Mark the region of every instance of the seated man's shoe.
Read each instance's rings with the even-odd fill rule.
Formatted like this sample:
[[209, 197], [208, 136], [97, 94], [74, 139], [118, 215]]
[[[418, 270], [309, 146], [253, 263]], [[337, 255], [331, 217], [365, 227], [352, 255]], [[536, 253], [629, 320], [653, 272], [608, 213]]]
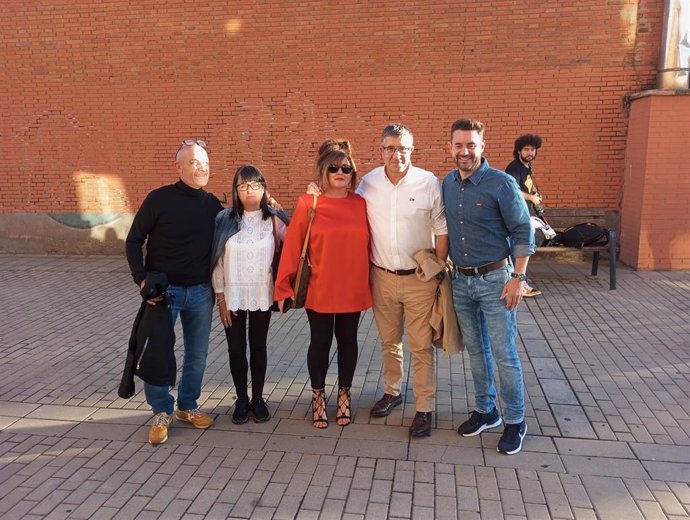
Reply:
[[527, 432], [527, 426], [524, 420], [520, 423], [514, 424], [506, 424], [504, 431], [498, 443], [497, 450], [500, 453], [511, 455], [519, 452], [522, 447], [523, 440]]
[[534, 287], [533, 287], [526, 282], [524, 283], [523, 292], [523, 296], [526, 297], [534, 297], [542, 294], [542, 292], [538, 289]]
[[502, 421], [495, 406], [494, 408], [489, 414], [484, 414], [477, 411], [472, 412], [469, 419], [461, 424], [458, 429], [458, 433], [463, 436], [474, 436], [479, 434], [483, 431], [487, 429], [496, 427], [500, 425]]
[[196, 428], [205, 429], [211, 426], [214, 421], [212, 417], [198, 408], [191, 410], [176, 410], [175, 416], [178, 420], [192, 424]]
[[251, 404], [250, 411], [253, 417], [254, 423], [262, 423], [268, 421], [270, 418], [270, 414], [268, 409], [263, 398], [253, 398]]
[[419, 437], [428, 436], [431, 434], [432, 412], [416, 412], [415, 416], [412, 423], [410, 427], [410, 433], [412, 436]]
[[378, 401], [374, 405], [371, 410], [371, 415], [377, 417], [381, 417], [389, 415], [391, 412], [393, 407], [400, 405], [402, 402], [402, 395], [393, 396], [393, 395], [384, 393], [383, 397]]
[[168, 438], [168, 428], [172, 420], [173, 416], [161, 411], [160, 413], [155, 414], [152, 426], [149, 433], [148, 442], [152, 445], [157, 445], [166, 442]]
[[238, 397], [235, 403], [235, 409], [232, 415], [232, 422], [237, 425], [244, 424], [249, 420], [250, 403], [248, 397]]

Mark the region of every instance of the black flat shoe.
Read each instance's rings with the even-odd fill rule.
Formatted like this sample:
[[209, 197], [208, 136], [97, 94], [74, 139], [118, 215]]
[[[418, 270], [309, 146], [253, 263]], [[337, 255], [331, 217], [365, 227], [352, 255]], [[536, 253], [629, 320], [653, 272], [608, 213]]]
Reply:
[[270, 413], [267, 407], [263, 398], [256, 398], [252, 400], [250, 410], [252, 416], [255, 423], [262, 423], [268, 421], [270, 418]]
[[232, 422], [237, 425], [244, 424], [249, 420], [249, 415], [250, 405], [248, 397], [238, 397], [235, 403], [235, 409], [232, 415]]

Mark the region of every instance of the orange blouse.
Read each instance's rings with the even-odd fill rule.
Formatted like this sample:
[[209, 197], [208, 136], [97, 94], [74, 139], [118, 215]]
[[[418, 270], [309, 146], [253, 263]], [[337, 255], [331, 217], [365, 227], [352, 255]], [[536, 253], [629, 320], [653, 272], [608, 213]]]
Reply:
[[[351, 192], [344, 198], [318, 197], [315, 217], [313, 221], [308, 249], [312, 270], [307, 293], [305, 307], [321, 313], [341, 313], [362, 311], [373, 306], [369, 281], [369, 230], [364, 199]], [[308, 214], [313, 202], [312, 195], [302, 195], [298, 199], [283, 246], [274, 292], [274, 300], [281, 300], [294, 296], [292, 286], [296, 273], [308, 223]]]

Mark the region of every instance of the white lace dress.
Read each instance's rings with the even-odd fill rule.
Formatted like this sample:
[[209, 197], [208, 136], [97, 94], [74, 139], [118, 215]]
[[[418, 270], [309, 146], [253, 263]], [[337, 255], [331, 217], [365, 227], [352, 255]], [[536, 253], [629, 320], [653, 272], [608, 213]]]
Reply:
[[[216, 293], [224, 292], [228, 310], [267, 311], [273, 303], [273, 279], [271, 266], [275, 249], [273, 226], [274, 218], [263, 219], [262, 210], [244, 212], [239, 232], [229, 238], [225, 245], [224, 252], [214, 269], [212, 275], [212, 283]], [[279, 219], [275, 219], [279, 237], [284, 238], [287, 227]]]

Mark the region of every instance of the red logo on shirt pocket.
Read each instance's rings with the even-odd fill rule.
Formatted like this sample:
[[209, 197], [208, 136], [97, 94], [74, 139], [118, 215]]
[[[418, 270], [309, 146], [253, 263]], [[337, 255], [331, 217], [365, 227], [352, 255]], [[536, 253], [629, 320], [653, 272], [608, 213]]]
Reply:
[[476, 206], [474, 207], [483, 208], [483, 206], [482, 202], [478, 202], [474, 205]]

